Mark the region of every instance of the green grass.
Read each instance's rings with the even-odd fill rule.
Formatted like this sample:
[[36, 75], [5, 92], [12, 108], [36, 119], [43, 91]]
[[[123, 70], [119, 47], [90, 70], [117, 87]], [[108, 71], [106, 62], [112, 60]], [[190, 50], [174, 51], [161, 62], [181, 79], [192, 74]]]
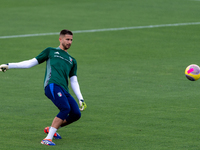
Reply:
[[[199, 127], [200, 121], [199, 81], [193, 82], [186, 79], [184, 71], [187, 66], [194, 63], [199, 65], [199, 46], [200, 25], [190, 25], [186, 26], [165, 27], [146, 29], [140, 29], [75, 34], [73, 44], [68, 53], [75, 57], [78, 63], [78, 77], [81, 90], [88, 107], [82, 114], [82, 118], [78, 121], [65, 128], [61, 128], [59, 132], [64, 139], [55, 141], [57, 147], [50, 147], [39, 144], [41, 140], [46, 136], [43, 132], [44, 127], [49, 126], [59, 110], [44, 96], [43, 83], [45, 64], [39, 65], [29, 69], [13, 69], [0, 74], [1, 85], [0, 89], [1, 95], [0, 114], [0, 149], [7, 150], [26, 150], [65, 149], [72, 150], [77, 149], [86, 150], [131, 150], [200, 150], [200, 131]], [[66, 28], [74, 31], [96, 29], [154, 25], [195, 22], [200, 22], [200, 2], [189, 0], [130, 0], [118, 1], [110, 0], [94, 1], [90, 0], [66, 1], [40, 1], [8, 0], [1, 2], [0, 8], [1, 17], [0, 30], [0, 36], [28, 34], [58, 32], [62, 29]], [[0, 39], [1, 52], [0, 63], [17, 62], [35, 57], [46, 47], [55, 47], [59, 46], [58, 35], [44, 36], [20, 38]]]

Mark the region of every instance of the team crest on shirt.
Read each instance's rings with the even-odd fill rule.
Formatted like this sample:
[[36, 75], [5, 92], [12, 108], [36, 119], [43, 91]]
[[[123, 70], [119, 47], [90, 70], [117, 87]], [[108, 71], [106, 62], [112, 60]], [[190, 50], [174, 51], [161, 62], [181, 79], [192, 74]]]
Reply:
[[69, 59], [72, 63], [72, 58], [70, 57], [69, 58]]
[[59, 92], [56, 94], [60, 97], [62, 97], [62, 93], [60, 92]]

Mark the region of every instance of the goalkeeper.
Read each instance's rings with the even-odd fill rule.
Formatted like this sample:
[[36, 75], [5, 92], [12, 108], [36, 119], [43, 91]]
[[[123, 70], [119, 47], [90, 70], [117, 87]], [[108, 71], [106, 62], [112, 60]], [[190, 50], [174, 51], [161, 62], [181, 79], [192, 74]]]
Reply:
[[[57, 115], [53, 120], [51, 126], [44, 129], [44, 131], [48, 135], [41, 142], [41, 144], [48, 145], [56, 145], [51, 139], [61, 139], [61, 136], [57, 132], [58, 129], [67, 125], [71, 124], [71, 123], [80, 119], [81, 115], [81, 111], [85, 110], [87, 106], [83, 99], [77, 78], [77, 63], [75, 59], [71, 56], [67, 52], [70, 47], [72, 43], [73, 37], [73, 33], [68, 30], [61, 30], [59, 38], [60, 44], [58, 48], [53, 48], [49, 47], [44, 50], [36, 57], [32, 59], [16, 63], [12, 63], [4, 64], [0, 65], [0, 71], [4, 72], [9, 69], [18, 68], [30, 68], [34, 66], [42, 63], [46, 60], [46, 69], [44, 81], [44, 86], [45, 94], [57, 107], [61, 111]], [[71, 86], [73, 91], [77, 97], [79, 101], [80, 109], [74, 98], [69, 94], [68, 83], [68, 77], [70, 80]]]

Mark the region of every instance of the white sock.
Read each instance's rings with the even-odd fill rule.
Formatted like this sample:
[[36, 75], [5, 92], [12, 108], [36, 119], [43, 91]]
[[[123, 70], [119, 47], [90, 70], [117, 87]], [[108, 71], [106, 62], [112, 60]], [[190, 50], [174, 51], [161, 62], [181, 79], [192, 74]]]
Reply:
[[57, 129], [53, 127], [50, 127], [49, 130], [49, 132], [46, 138], [44, 139], [51, 139], [52, 140], [55, 133], [56, 133]]

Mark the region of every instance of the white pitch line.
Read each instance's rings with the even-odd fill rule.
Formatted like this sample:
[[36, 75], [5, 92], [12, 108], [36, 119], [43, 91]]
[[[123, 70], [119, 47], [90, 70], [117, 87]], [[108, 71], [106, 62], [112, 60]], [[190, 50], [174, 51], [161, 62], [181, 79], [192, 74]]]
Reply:
[[[113, 28], [101, 29], [85, 30], [71, 31], [74, 33], [84, 33], [97, 32], [114, 31], [126, 30], [137, 29], [155, 28], [164, 27], [170, 27], [179, 26], [196, 25], [200, 25], [200, 22], [193, 22], [189, 23], [184, 23], [168, 24], [155, 25], [141, 26], [125, 27], [117, 28]], [[52, 33], [44, 33], [32, 34], [16, 35], [4, 36], [0, 36], [0, 39], [14, 38], [27, 37], [41, 36], [54, 35], [59, 35], [59, 32], [54, 32]]]

